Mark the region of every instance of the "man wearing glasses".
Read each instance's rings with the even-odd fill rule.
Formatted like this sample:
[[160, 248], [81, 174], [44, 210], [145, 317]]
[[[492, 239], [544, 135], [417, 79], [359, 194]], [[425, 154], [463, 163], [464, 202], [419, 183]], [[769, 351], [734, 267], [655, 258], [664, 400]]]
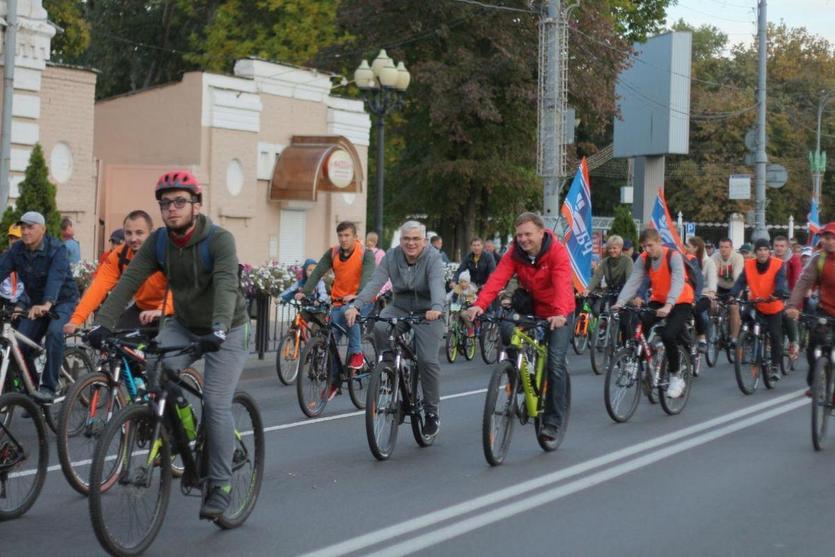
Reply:
[[[195, 177], [187, 170], [165, 173], [154, 188], [165, 227], [158, 229], [142, 245], [96, 316], [97, 327], [88, 335], [90, 344], [98, 348], [110, 335], [125, 307], [146, 279], [160, 270], [166, 276], [173, 298], [175, 317], [164, 319], [157, 340], [162, 345], [181, 345], [196, 341], [205, 357], [203, 414], [208, 440], [208, 494], [200, 509], [200, 518], [217, 519], [228, 508], [230, 501], [234, 436], [234, 421], [231, 411], [232, 398], [248, 355], [249, 321], [243, 296], [240, 291], [235, 240], [230, 232], [214, 224], [201, 213], [202, 190]], [[187, 354], [165, 359], [165, 366], [176, 371], [189, 366], [199, 355]]]
[[[408, 221], [400, 227], [400, 245], [388, 250], [369, 281], [351, 303], [345, 313], [345, 318], [349, 325], [353, 325], [359, 313], [359, 308], [371, 303], [388, 279], [392, 282], [393, 301], [382, 310], [381, 317], [401, 317], [416, 313], [424, 314], [426, 321], [414, 326], [419, 373], [425, 400], [426, 415], [423, 433], [428, 436], [436, 436], [439, 429], [439, 380], [440, 370], [439, 353], [445, 325], [440, 318], [445, 304], [444, 267], [439, 251], [426, 246], [424, 225], [415, 221]], [[378, 347], [386, 346], [389, 332], [387, 323], [378, 322], [375, 326], [375, 340]]]

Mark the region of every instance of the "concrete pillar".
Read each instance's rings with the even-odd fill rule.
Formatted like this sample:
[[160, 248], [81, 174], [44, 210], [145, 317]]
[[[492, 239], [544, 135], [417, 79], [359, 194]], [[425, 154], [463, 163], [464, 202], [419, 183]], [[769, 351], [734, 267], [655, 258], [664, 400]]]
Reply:
[[743, 215], [738, 213], [731, 213], [729, 220], [728, 237], [732, 240], [734, 248], [738, 248], [745, 242], [745, 219]]
[[650, 222], [651, 213], [658, 191], [664, 185], [665, 169], [665, 156], [647, 156], [645, 157], [635, 157], [633, 165], [633, 177], [634, 197], [632, 207], [632, 213], [634, 218], [640, 219], [643, 226]]

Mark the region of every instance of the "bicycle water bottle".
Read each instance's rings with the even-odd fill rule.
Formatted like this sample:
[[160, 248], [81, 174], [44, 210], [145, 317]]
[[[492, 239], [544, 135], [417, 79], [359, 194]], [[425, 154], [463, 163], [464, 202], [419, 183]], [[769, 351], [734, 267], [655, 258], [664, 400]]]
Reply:
[[178, 396], [176, 399], [176, 403], [175, 408], [183, 426], [189, 441], [193, 441], [197, 438], [196, 423], [196, 418], [193, 409], [187, 400], [182, 396]]

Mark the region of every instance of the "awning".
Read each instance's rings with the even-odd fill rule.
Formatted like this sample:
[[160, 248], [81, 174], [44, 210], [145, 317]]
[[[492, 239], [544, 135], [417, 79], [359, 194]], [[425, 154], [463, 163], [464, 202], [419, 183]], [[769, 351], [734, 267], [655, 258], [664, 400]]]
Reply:
[[357, 193], [361, 191], [363, 178], [361, 161], [354, 145], [345, 136], [293, 136], [290, 145], [279, 154], [271, 182], [270, 193], [270, 201], [302, 201], [315, 202], [319, 191], [350, 193]]

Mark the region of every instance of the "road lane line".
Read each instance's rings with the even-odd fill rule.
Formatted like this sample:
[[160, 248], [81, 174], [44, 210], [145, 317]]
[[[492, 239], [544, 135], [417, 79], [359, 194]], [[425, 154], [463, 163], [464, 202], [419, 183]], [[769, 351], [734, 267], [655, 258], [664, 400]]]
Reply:
[[603, 483], [717, 439], [759, 424], [767, 420], [809, 404], [808, 400], [798, 400], [723, 427], [649, 453], [598, 472], [588, 476], [490, 511], [469, 518], [439, 529], [393, 545], [371, 554], [367, 557], [392, 557], [406, 555], [444, 542], [488, 525], [553, 502], [583, 490], [591, 488]]
[[704, 431], [787, 402], [802, 395], [805, 391], [801, 389], [788, 394], [747, 407], [704, 422], [591, 459], [563, 469], [474, 498], [438, 511], [432, 512], [305, 554], [303, 557], [336, 557], [358, 551], [386, 541], [497, 503], [595, 469], [640, 453]]

